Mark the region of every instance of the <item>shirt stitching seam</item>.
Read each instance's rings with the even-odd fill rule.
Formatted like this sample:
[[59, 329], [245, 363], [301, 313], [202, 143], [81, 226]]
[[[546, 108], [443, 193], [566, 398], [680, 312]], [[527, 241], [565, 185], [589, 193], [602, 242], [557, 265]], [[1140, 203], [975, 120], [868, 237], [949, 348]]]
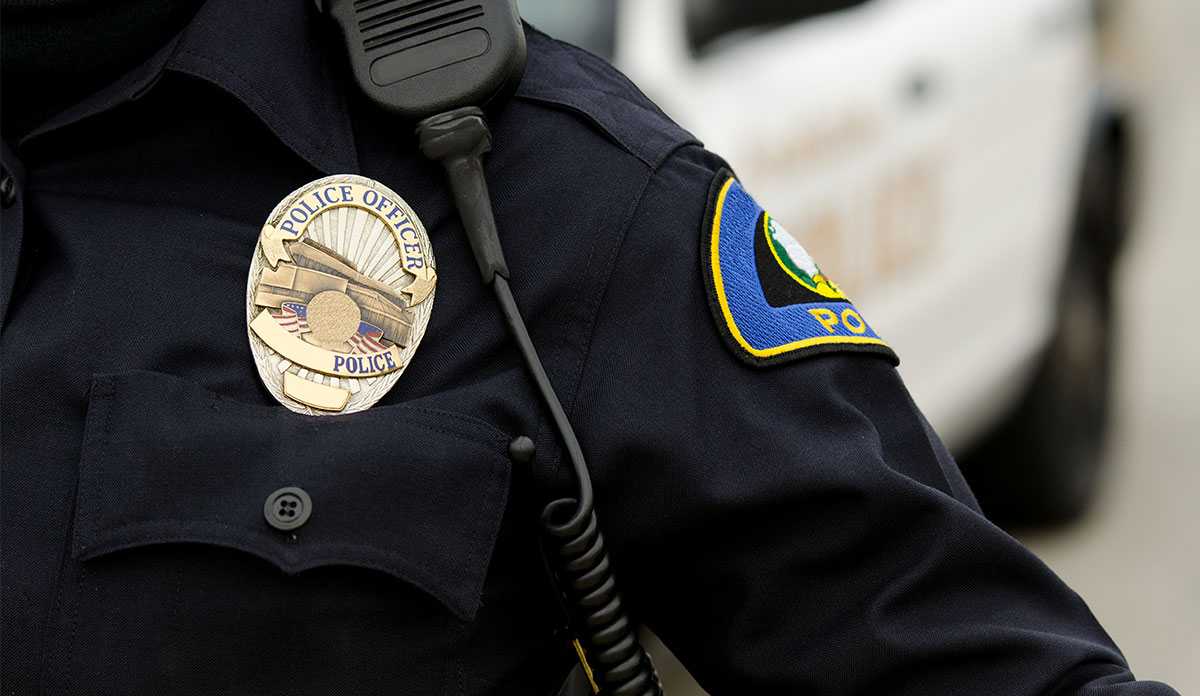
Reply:
[[[569, 414], [572, 410], [590, 350], [591, 338], [596, 314], [601, 302], [605, 290], [601, 287], [600, 292], [595, 294], [594, 298], [589, 302], [588, 309], [584, 314], [585, 328], [585, 335], [589, 338], [583, 342], [580, 356], [572, 370], [570, 379], [571, 388], [563, 405], [565, 409]], [[604, 210], [609, 211], [615, 210], [614, 201], [626, 182], [636, 169], [635, 162], [642, 161], [638, 158], [630, 162], [621, 175], [615, 186], [611, 188], [610, 194]], [[597, 250], [595, 245], [590, 252], [580, 277], [587, 278], [596, 260]], [[587, 287], [591, 284], [585, 283], [583, 287]], [[625, 226], [630, 224], [627, 218]], [[619, 240], [616, 246], [621, 245]], [[622, 238], [624, 234], [623, 227]]]
[[[661, 167], [650, 167], [650, 174], [640, 188], [635, 198], [636, 202], [630, 209], [622, 226], [621, 236], [610, 252], [605, 278], [594, 304], [589, 313], [585, 349], [577, 370], [573, 377], [573, 385], [568, 402], [572, 408], [583, 383], [583, 376], [590, 358], [595, 339], [598, 315], [611, 284], [617, 260], [628, 236], [633, 221], [644, 202], [646, 193]], [[692, 143], [683, 142], [666, 154], [669, 156], [677, 150], [690, 146], [699, 146]]]
[[[646, 192], [656, 173], [656, 168], [648, 166], [645, 181], [641, 183], [622, 225], [620, 237], [610, 248], [603, 276], [603, 281], [592, 305], [589, 309], [585, 333], [586, 339], [582, 356], [572, 377], [572, 386], [568, 400], [568, 410], [572, 410], [578, 395], [595, 340], [595, 334], [598, 316], [614, 274], [615, 263], [626, 240], [637, 212], [641, 207]], [[621, 183], [631, 175], [633, 167], [631, 165]], [[614, 188], [614, 196], [620, 186]]]

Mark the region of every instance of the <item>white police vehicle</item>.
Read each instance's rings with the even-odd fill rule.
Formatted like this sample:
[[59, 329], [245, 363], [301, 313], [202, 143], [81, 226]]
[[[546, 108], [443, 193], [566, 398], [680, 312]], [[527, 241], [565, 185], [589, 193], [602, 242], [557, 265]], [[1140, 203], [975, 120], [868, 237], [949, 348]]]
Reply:
[[923, 411], [962, 463], [990, 513], [1028, 520], [1061, 519], [1082, 510], [1094, 485], [1107, 397], [1109, 338], [1108, 275], [1123, 227], [1120, 192], [1125, 137], [1121, 115], [1101, 93], [1094, 53], [1094, 5], [1086, 0], [518, 0], [523, 16], [537, 27], [608, 58], [672, 116], [727, 160], [759, 202], [793, 232], [902, 357], [901, 372]]

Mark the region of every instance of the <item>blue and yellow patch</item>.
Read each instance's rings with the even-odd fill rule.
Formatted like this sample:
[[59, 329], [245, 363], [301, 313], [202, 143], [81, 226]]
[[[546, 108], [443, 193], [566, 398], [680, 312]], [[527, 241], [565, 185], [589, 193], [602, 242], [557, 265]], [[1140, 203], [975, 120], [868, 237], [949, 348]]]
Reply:
[[866, 352], [882, 354], [897, 365], [896, 354], [869, 326], [842, 291], [822, 273], [800, 243], [756, 203], [727, 169], [717, 173], [710, 189], [708, 207], [702, 230], [702, 262], [711, 309], [727, 344], [742, 361], [758, 366], [777, 364], [820, 353], [837, 352]]

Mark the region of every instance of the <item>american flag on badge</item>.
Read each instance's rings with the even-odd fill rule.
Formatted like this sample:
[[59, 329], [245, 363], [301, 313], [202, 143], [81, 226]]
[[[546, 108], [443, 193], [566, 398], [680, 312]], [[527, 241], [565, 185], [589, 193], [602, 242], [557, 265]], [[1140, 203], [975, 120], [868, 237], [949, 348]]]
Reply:
[[360, 322], [358, 330], [351, 338], [350, 342], [353, 347], [351, 352], [358, 354], [367, 354], [387, 350], [386, 346], [382, 344], [381, 340], [383, 336], [383, 330], [367, 322]]
[[306, 333], [310, 331], [306, 316], [307, 306], [304, 304], [289, 302], [283, 302], [278, 314], [272, 310], [271, 314], [279, 323], [284, 328], [293, 334], [299, 334]]

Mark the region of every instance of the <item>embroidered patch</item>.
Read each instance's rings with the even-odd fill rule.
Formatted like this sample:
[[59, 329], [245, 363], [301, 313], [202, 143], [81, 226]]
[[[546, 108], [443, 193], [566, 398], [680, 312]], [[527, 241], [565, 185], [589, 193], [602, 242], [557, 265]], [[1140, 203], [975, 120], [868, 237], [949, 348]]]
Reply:
[[894, 352], [871, 328], [841, 290], [822, 273], [806, 250], [786, 229], [759, 206], [727, 169], [717, 173], [710, 190], [706, 216], [702, 228], [702, 262], [711, 308], [718, 327], [733, 352], [745, 362], [758, 366], [777, 364], [820, 353], [837, 352], [869, 352], [884, 355], [895, 364], [899, 362]]

